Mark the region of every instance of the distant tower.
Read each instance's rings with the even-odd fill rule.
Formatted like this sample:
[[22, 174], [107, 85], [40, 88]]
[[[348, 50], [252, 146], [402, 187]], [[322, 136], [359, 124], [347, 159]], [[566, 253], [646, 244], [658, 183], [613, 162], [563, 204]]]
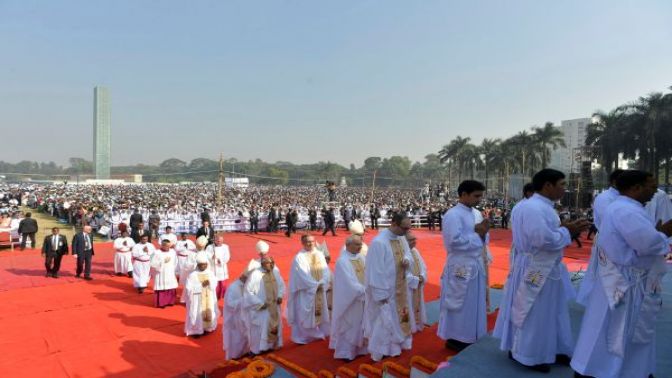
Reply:
[[94, 102], [93, 147], [95, 174], [96, 179], [110, 179], [110, 174], [111, 126], [111, 121], [109, 93], [106, 87], [94, 87]]

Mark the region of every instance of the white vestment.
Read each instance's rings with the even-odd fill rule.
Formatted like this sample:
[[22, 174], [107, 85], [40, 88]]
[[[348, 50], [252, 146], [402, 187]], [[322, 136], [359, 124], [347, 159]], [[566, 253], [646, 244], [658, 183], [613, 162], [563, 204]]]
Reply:
[[366, 260], [365, 274], [366, 290], [366, 297], [364, 321], [364, 336], [368, 338], [368, 350], [373, 360], [378, 361], [384, 356], [399, 356], [402, 349], [412, 349], [412, 330], [411, 325], [414, 321], [411, 302], [407, 288], [407, 268], [403, 268], [401, 263], [408, 264], [409, 269], [412, 259], [410, 249], [404, 236], [398, 236], [386, 228], [377, 235], [372, 242]]
[[487, 334], [486, 283], [483, 256], [484, 242], [475, 231], [475, 215], [471, 208], [459, 203], [444, 214], [442, 221], [442, 230], [444, 246], [447, 252], [446, 261], [441, 278], [441, 296], [439, 322], [437, 333], [439, 337], [445, 340], [451, 339], [466, 343], [473, 343]]
[[595, 236], [588, 267], [587, 268], [583, 280], [582, 280], [577, 294], [576, 301], [585, 306], [587, 305], [588, 298], [594, 286], [597, 274], [597, 255], [598, 257], [597, 246], [600, 235], [599, 232], [603, 218], [610, 204], [614, 202], [619, 197], [619, 191], [612, 187], [609, 188], [609, 189], [599, 194], [595, 199], [593, 203], [593, 223], [598, 231]]
[[329, 334], [330, 320], [326, 293], [330, 279], [330, 272], [323, 253], [315, 249], [310, 252], [303, 250], [298, 253], [294, 259], [290, 273], [289, 284], [289, 293], [287, 307], [287, 320], [291, 327], [292, 341], [298, 344], [305, 344], [312, 341], [326, 338]]
[[506, 283], [493, 336], [501, 338], [500, 349], [511, 351], [514, 359], [525, 365], [549, 364], [554, 363], [558, 354], [571, 356], [574, 344], [572, 335], [567, 302], [575, 296], [566, 267], [562, 262], [563, 250], [572, 242], [568, 230], [560, 225], [560, 220], [551, 200], [539, 194], [535, 194], [525, 202], [517, 205], [518, 209], [515, 220], [512, 224], [516, 254], [513, 273]]
[[[281, 305], [277, 304], [277, 300], [284, 297], [285, 285], [283, 280], [277, 267], [274, 267], [273, 272], [268, 273], [261, 268], [257, 268], [251, 272], [245, 285], [244, 304], [244, 316], [249, 334], [250, 349], [252, 353], [257, 354], [270, 350], [279, 348], [283, 345], [282, 332], [282, 326]], [[277, 333], [271, 333], [271, 327], [277, 327]], [[262, 310], [258, 309], [266, 303], [266, 308]], [[271, 312], [271, 306], [275, 306], [273, 314]], [[267, 287], [267, 283], [269, 289], [273, 292], [268, 292]]]
[[115, 255], [114, 260], [114, 269], [115, 273], [121, 273], [126, 274], [133, 271], [133, 262], [132, 255], [131, 251], [135, 243], [132, 238], [128, 237], [118, 237], [114, 242]]
[[210, 264], [212, 268], [214, 274], [218, 281], [224, 281], [229, 278], [228, 269], [228, 263], [230, 259], [230, 253], [228, 245], [223, 244], [220, 246], [211, 245], [208, 249], [213, 250], [209, 253], [210, 259]]
[[[217, 327], [217, 314], [216, 279], [208, 268], [203, 271], [194, 270], [188, 277], [185, 285], [186, 299], [186, 311], [185, 332], [187, 336], [192, 335], [199, 335], [205, 332], [213, 332]], [[209, 322], [204, 321], [203, 316], [205, 312], [209, 312], [211, 317]], [[209, 285], [204, 288], [202, 284], [207, 278]]]
[[[671, 219], [672, 219], [672, 201], [667, 193], [659, 189], [654, 195], [652, 199], [645, 206], [645, 210], [654, 221], [654, 224], [661, 220], [663, 224]], [[671, 245], [672, 243], [672, 238], [668, 238]]]
[[132, 248], [133, 266], [133, 286], [137, 288], [147, 288], [150, 278], [151, 258], [156, 251], [154, 245], [150, 243], [143, 244], [139, 243]]
[[[412, 325], [412, 331], [415, 333], [422, 331], [427, 323], [426, 308], [424, 300], [424, 290], [427, 279], [427, 270], [426, 265], [419, 251], [415, 248], [411, 249], [412, 258], [410, 267], [408, 271], [407, 279], [410, 299], [412, 304], [414, 322]], [[422, 277], [423, 282], [420, 284], [420, 277]]]
[[226, 352], [226, 359], [229, 360], [238, 358], [249, 352], [249, 341], [248, 330], [244, 316], [245, 312], [243, 307], [244, 297], [244, 283], [238, 279], [233, 282], [228, 288], [224, 298], [223, 315], [223, 347]]
[[670, 251], [667, 237], [655, 229], [653, 220], [640, 203], [626, 196], [621, 196], [608, 207], [599, 231], [602, 235], [598, 241], [598, 274], [588, 300], [571, 366], [576, 371], [584, 375], [609, 378], [644, 378], [655, 373], [656, 362], [655, 339], [657, 313], [662, 309], [661, 280], [667, 269], [663, 257]]
[[177, 259], [175, 251], [171, 248], [167, 251], [158, 250], [151, 256], [151, 266], [154, 272], [154, 291], [168, 290], [175, 289], [179, 286], [174, 272]]
[[363, 324], [365, 297], [365, 288], [364, 284], [365, 264], [364, 258], [358, 254], [352, 254], [346, 250], [340, 254], [335, 266], [333, 296], [331, 331], [329, 343], [329, 348], [335, 350], [334, 358], [351, 360], [360, 355], [368, 353], [364, 338], [364, 331]]
[[177, 243], [177, 235], [173, 233], [168, 234], [167, 232], [166, 234], [164, 234], [160, 235], [159, 240], [159, 244], [164, 240], [169, 240], [171, 243], [171, 247], [174, 248], [175, 248], [175, 244]]

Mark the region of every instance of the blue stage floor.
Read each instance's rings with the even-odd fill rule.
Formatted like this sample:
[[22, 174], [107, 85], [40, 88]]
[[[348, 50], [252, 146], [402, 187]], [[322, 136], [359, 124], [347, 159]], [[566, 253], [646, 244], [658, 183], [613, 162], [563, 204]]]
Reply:
[[[572, 368], [555, 364], [549, 374], [536, 373], [524, 368], [508, 359], [507, 354], [499, 350], [499, 340], [491, 337], [485, 337], [455, 356], [450, 362], [450, 367], [439, 371], [431, 376], [436, 377], [475, 378], [518, 378], [531, 377], [568, 378], [573, 376]], [[663, 308], [658, 317], [656, 338], [657, 356], [657, 368], [656, 377], [672, 377], [672, 320], [672, 272], [668, 272], [663, 282], [664, 286], [663, 293]], [[578, 334], [583, 314], [583, 307], [573, 302], [570, 306], [570, 313], [575, 339]], [[433, 320], [438, 320], [438, 304], [431, 303], [432, 307], [431, 315]], [[501, 297], [501, 290], [496, 293], [491, 293], [493, 305], [498, 304]]]

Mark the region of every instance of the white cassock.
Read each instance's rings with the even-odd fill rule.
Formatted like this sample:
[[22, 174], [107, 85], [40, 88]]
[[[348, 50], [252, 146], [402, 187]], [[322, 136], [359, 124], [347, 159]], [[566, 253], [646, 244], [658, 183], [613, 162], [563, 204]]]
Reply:
[[[186, 310], [185, 333], [187, 336], [192, 335], [199, 335], [205, 332], [213, 332], [217, 327], [217, 313], [216, 280], [209, 268], [203, 271], [195, 270], [188, 276], [185, 287], [186, 297]], [[210, 313], [210, 321], [204, 321], [204, 313]], [[204, 288], [202, 284], [205, 280], [209, 280], [209, 285]]]
[[661, 281], [667, 269], [663, 256], [670, 251], [667, 236], [655, 229], [653, 221], [640, 203], [626, 196], [621, 196], [607, 208], [600, 230], [602, 235], [598, 243], [598, 272], [593, 289], [589, 296], [571, 366], [576, 371], [585, 375], [600, 377], [643, 378], [655, 373], [656, 362], [655, 339], [656, 317], [662, 306]]
[[158, 250], [152, 255], [150, 264], [153, 269], [154, 275], [154, 292], [158, 291], [175, 289], [179, 286], [174, 272], [177, 259], [175, 251], [172, 248], [167, 251]]
[[171, 243], [171, 247], [174, 248], [177, 242], [177, 235], [173, 233], [168, 234], [167, 232], [166, 234], [164, 234], [160, 235], [159, 240], [159, 244], [164, 240], [169, 240]]
[[133, 262], [132, 255], [131, 251], [135, 243], [132, 238], [128, 237], [118, 237], [114, 242], [115, 255], [114, 260], [114, 269], [115, 273], [121, 273], [126, 274], [133, 271]]
[[[659, 189], [654, 195], [652, 199], [645, 206], [645, 210], [654, 221], [656, 223], [661, 220], [663, 224], [671, 219], [672, 219], [672, 201], [667, 193]], [[672, 238], [669, 238], [670, 244], [672, 244]]]
[[[283, 346], [282, 331], [281, 305], [277, 304], [277, 300], [283, 298], [285, 290], [285, 285], [278, 269], [274, 267], [273, 271], [269, 273], [260, 268], [251, 272], [245, 285], [244, 304], [244, 316], [249, 334], [250, 349], [252, 353], [257, 354], [270, 350], [279, 348]], [[266, 303], [266, 309], [258, 309]], [[271, 332], [275, 328], [277, 332]]]
[[615, 201], [620, 195], [617, 189], [611, 187], [597, 196], [596, 195], [593, 205], [593, 223], [598, 231], [595, 236], [587, 269], [579, 287], [576, 298], [577, 303], [581, 304], [585, 307], [588, 303], [588, 298], [594, 286], [597, 275], [597, 267], [598, 263], [597, 258], [598, 254], [597, 250], [597, 246], [600, 235], [600, 229], [602, 221], [609, 205]]
[[[407, 278], [410, 298], [412, 305], [414, 322], [412, 325], [412, 332], [414, 333], [422, 331], [427, 323], [427, 319], [424, 298], [424, 288], [427, 281], [427, 270], [426, 265], [419, 251], [415, 248], [411, 249], [412, 258], [410, 267]], [[423, 282], [420, 284], [420, 277], [422, 277]]]
[[209, 253], [210, 257], [210, 265], [214, 274], [218, 281], [225, 281], [229, 278], [228, 269], [228, 263], [230, 259], [230, 253], [228, 245], [223, 244], [220, 246], [211, 245], [211, 246], [207, 248], [213, 251]]
[[536, 193], [530, 199], [520, 204], [516, 218], [512, 225], [516, 254], [513, 273], [506, 283], [493, 336], [501, 338], [500, 349], [510, 350], [515, 360], [525, 365], [553, 364], [558, 354], [571, 356], [574, 345], [569, 318], [568, 303], [575, 295], [566, 267], [562, 262], [563, 251], [571, 242], [569, 231], [560, 225], [560, 220], [551, 200]]
[[334, 358], [352, 360], [358, 356], [368, 353], [364, 338], [363, 319], [364, 315], [365, 295], [364, 277], [365, 273], [365, 262], [363, 257], [358, 254], [353, 254], [347, 251], [342, 252], [336, 263], [334, 275], [333, 304], [330, 341], [329, 339], [329, 348], [335, 350]]
[[442, 220], [442, 232], [444, 245], [447, 255], [441, 278], [441, 295], [439, 321], [437, 335], [444, 340], [452, 339], [465, 343], [473, 343], [487, 334], [486, 283], [486, 277], [483, 256], [484, 242], [475, 231], [475, 214], [470, 207], [460, 203], [446, 212]]
[[323, 253], [316, 249], [310, 252], [301, 249], [293, 260], [289, 281], [289, 293], [287, 307], [287, 320], [291, 327], [291, 340], [298, 344], [305, 344], [315, 340], [321, 340], [328, 336], [330, 323], [326, 292], [330, 279], [330, 272]]
[[180, 278], [180, 285], [183, 286], [187, 275], [196, 267], [191, 267], [190, 270], [183, 274], [183, 269], [186, 265], [189, 260], [189, 256], [196, 253], [196, 247], [193, 241], [188, 239], [186, 240], [181, 240], [176, 243], [174, 247], [176, 251], [178, 261], [176, 267], [176, 273]]
[[[516, 252], [515, 245], [512, 240], [511, 244], [509, 256], [509, 271], [507, 275], [507, 280], [512, 275], [513, 269], [513, 265], [515, 261], [515, 254]], [[516, 216], [517, 210], [520, 204], [524, 203], [528, 199], [524, 198], [519, 201], [519, 202], [515, 204], [511, 211], [510, 216], [510, 220], [509, 224], [513, 224], [514, 220]]]
[[414, 323], [411, 300], [408, 294], [407, 269], [402, 266], [405, 262], [410, 269], [412, 258], [410, 249], [404, 236], [397, 236], [388, 229], [384, 229], [373, 239], [367, 256], [365, 269], [366, 297], [364, 321], [364, 335], [368, 340], [368, 350], [373, 360], [378, 361], [384, 356], [395, 356], [400, 355], [402, 349], [412, 349], [412, 324]]
[[244, 289], [245, 285], [240, 279], [236, 279], [229, 287], [224, 297], [223, 316], [223, 347], [226, 352], [226, 359], [229, 360], [238, 358], [249, 352], [249, 346], [248, 331], [245, 319], [244, 302]]
[[151, 257], [155, 254], [156, 250], [153, 244], [149, 243], [141, 244], [143, 243], [138, 243], [132, 248], [133, 266], [133, 286], [136, 288], [147, 288], [150, 279]]

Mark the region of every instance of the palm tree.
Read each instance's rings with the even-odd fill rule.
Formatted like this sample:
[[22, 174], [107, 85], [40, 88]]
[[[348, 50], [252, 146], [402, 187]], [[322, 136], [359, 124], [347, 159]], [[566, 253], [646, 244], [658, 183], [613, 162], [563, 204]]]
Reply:
[[534, 132], [533, 137], [535, 140], [541, 153], [541, 168], [546, 168], [549, 161], [550, 149], [556, 150], [559, 147], [566, 147], [564, 139], [564, 134], [561, 130], [554, 126], [552, 122], [546, 122], [543, 127], [533, 127]]
[[587, 126], [586, 138], [585, 145], [592, 147], [592, 153], [593, 159], [597, 160], [608, 175], [619, 166], [619, 153], [625, 152], [624, 145], [626, 144], [624, 136], [624, 114], [620, 109], [615, 109], [608, 113], [597, 111], [593, 114], [593, 122]]
[[518, 167], [520, 172], [526, 177], [528, 170], [533, 170], [536, 159], [536, 153], [535, 142], [532, 136], [526, 131], [522, 131], [510, 138], [507, 143], [516, 148], [511, 151], [517, 158], [519, 166]]
[[448, 144], [439, 150], [438, 155], [441, 163], [448, 163], [449, 167], [449, 176], [452, 166], [454, 165], [456, 166], [458, 175], [458, 181], [460, 181], [462, 176], [463, 162], [462, 156], [464, 152], [465, 148], [471, 140], [469, 137], [463, 138], [461, 136], [457, 136]]
[[488, 187], [488, 183], [489, 169], [497, 152], [497, 150], [501, 141], [500, 139], [492, 139], [484, 138], [479, 147], [479, 153], [484, 156], [483, 162], [484, 166], [485, 180], [486, 191]]

